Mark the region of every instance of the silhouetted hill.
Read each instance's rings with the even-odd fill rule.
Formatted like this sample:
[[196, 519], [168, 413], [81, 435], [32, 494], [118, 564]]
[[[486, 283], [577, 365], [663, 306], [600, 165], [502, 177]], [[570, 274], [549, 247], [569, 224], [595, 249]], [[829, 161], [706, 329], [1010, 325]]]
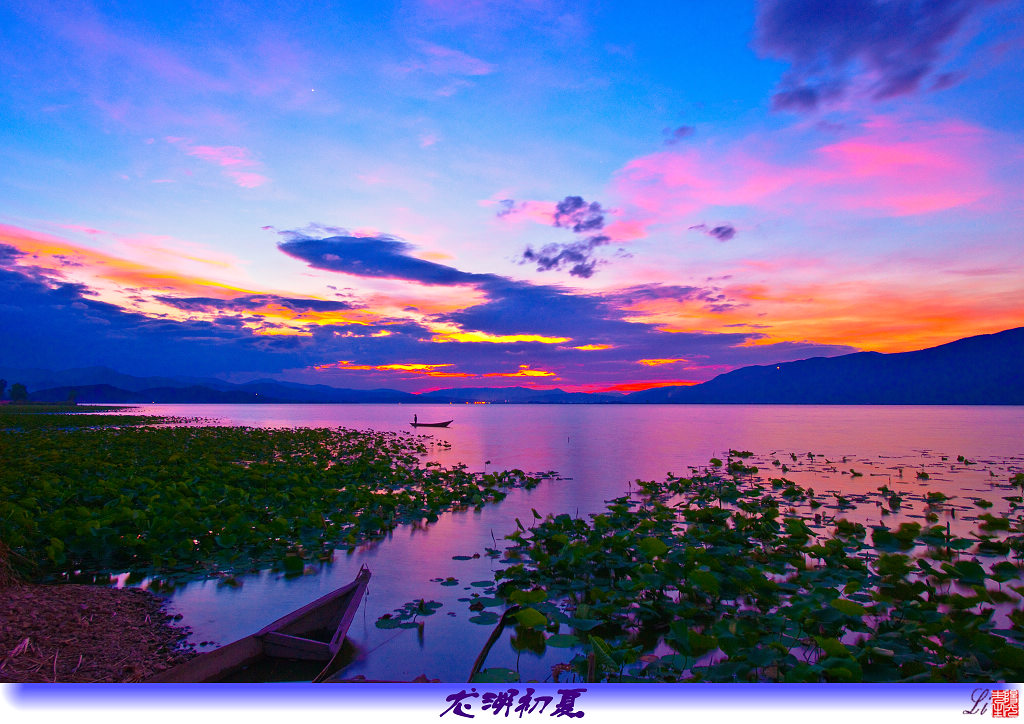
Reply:
[[626, 396], [629, 402], [667, 403], [751, 403], [850, 404], [1024, 404], [1024, 327], [987, 335], [981, 335], [918, 351], [888, 354], [865, 352], [829, 358], [815, 358], [773, 365], [745, 367], [719, 376], [705, 383], [691, 387], [654, 388]]
[[239, 403], [284, 402], [277, 399], [263, 399], [256, 393], [237, 389], [229, 390], [218, 390], [201, 386], [175, 387], [159, 387], [140, 390], [127, 390], [104, 384], [55, 387], [28, 393], [31, 401], [58, 402], [68, 400], [73, 391], [78, 403]]
[[105, 385], [129, 391], [138, 391], [149, 388], [202, 386], [217, 389], [231, 389], [233, 384], [210, 378], [199, 378], [178, 376], [172, 377], [161, 376], [139, 377], [118, 372], [107, 367], [96, 367], [76, 368], [58, 371], [34, 368], [0, 367], [0, 378], [7, 379], [9, 383], [17, 381], [25, 385], [30, 390], [42, 390], [48, 388]]
[[260, 380], [239, 385], [237, 389], [258, 394], [260, 397], [275, 398], [282, 401], [293, 402], [326, 403], [390, 403], [415, 402], [420, 398], [414, 394], [386, 388], [367, 390], [337, 388], [324, 385], [306, 385], [268, 380]]
[[65, 386], [50, 388], [29, 392], [29, 399], [35, 401], [57, 402], [67, 400], [73, 391], [78, 403], [265, 403], [368, 403], [415, 402], [418, 398], [413, 394], [392, 390], [353, 390], [317, 386], [285, 385], [277, 383], [264, 383], [230, 386], [226, 389], [214, 389], [210, 387], [195, 385], [175, 387], [157, 387], [138, 390], [128, 390], [105, 384]]

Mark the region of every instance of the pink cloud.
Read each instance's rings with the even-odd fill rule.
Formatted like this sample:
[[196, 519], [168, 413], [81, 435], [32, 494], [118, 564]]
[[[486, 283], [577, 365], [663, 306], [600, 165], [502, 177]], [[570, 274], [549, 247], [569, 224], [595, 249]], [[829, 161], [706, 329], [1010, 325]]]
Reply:
[[907, 216], [970, 206], [1001, 193], [990, 178], [994, 155], [992, 135], [984, 129], [964, 123], [903, 122], [889, 118], [876, 118], [862, 125], [857, 134], [831, 144], [809, 148], [788, 149], [790, 158], [783, 159], [761, 138], [749, 138], [719, 152], [707, 148], [659, 152], [630, 161], [616, 175], [614, 187], [627, 206], [622, 223], [630, 223], [635, 234], [641, 234], [647, 225], [674, 221], [711, 206], [739, 206], [872, 212], [882, 216]]
[[262, 164], [256, 160], [248, 149], [238, 146], [219, 146], [193, 145], [189, 139], [169, 136], [165, 138], [166, 142], [182, 147], [187, 155], [195, 157], [218, 166], [224, 169], [224, 174], [237, 185], [244, 188], [254, 188], [269, 182], [270, 178], [254, 170], [242, 170], [246, 169], [260, 169]]
[[556, 208], [556, 202], [528, 200], [516, 204], [499, 213], [499, 218], [507, 222], [517, 222], [528, 221], [549, 226], [553, 225]]
[[83, 225], [75, 224], [59, 224], [58, 226], [61, 228], [86, 234], [92, 236], [101, 235], [105, 233], [104, 231]]
[[262, 185], [268, 182], [269, 178], [259, 173], [232, 171], [227, 171], [226, 173], [234, 182], [237, 185], [244, 188], [254, 188]]
[[419, 57], [402, 64], [396, 69], [403, 73], [416, 72], [423, 72], [443, 76], [479, 76], [491, 74], [497, 67], [490, 63], [455, 49], [427, 42], [418, 42]]
[[638, 219], [619, 219], [611, 222], [604, 227], [603, 233], [610, 237], [616, 241], [629, 241], [644, 238], [647, 234], [647, 225], [642, 221]]
[[897, 216], [921, 214], [969, 205], [997, 193], [983, 166], [985, 134], [982, 129], [955, 122], [910, 129], [901, 128], [885, 119], [869, 123], [865, 134], [817, 149], [827, 172], [834, 170], [840, 175], [830, 177], [838, 206], [850, 210], [871, 208]]
[[221, 166], [230, 167], [248, 167], [256, 165], [247, 149], [236, 146], [224, 146], [220, 147], [208, 146], [192, 146], [187, 148], [186, 152], [191, 155]]

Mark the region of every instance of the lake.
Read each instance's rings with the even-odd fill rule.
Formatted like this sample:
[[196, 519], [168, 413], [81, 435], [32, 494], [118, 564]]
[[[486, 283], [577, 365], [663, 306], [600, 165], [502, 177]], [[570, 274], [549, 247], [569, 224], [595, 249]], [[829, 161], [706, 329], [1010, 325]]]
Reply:
[[[261, 427], [340, 427], [409, 432], [413, 413], [423, 422], [453, 420], [451, 428], [424, 428], [430, 459], [446, 465], [465, 463], [471, 471], [521, 470], [557, 474], [533, 490], [513, 490], [505, 500], [480, 511], [448, 513], [430, 527], [401, 526], [386, 538], [339, 555], [314, 574], [289, 579], [270, 571], [240, 577], [240, 588], [221, 586], [215, 580], [192, 582], [169, 593], [171, 607], [193, 631], [192, 642], [228, 643], [352, 579], [364, 562], [374, 572], [365, 602], [348, 634], [357, 650], [355, 661], [340, 674], [343, 679], [361, 675], [371, 680], [410, 680], [421, 674], [444, 681], [465, 681], [492, 627], [472, 624], [466, 598], [483, 589], [470, 584], [491, 579], [500, 562], [483, 554], [486, 548], [504, 548], [502, 537], [516, 529], [517, 518], [525, 525], [549, 513], [585, 516], [602, 510], [605, 501], [629, 491], [632, 482], [686, 474], [691, 466], [705, 466], [712, 457], [726, 458], [730, 449], [752, 451], [750, 462], [774, 477], [787, 464], [786, 477], [820, 490], [852, 494], [874, 491], [882, 484], [901, 490], [936, 490], [963, 499], [1001, 493], [992, 486], [1024, 468], [1024, 407], [681, 405], [147, 405], [136, 408], [140, 413], [202, 418], [204, 423]], [[552, 665], [571, 658], [571, 652], [549, 650], [543, 658], [498, 644], [487, 662], [519, 668], [531, 678], [543, 680]], [[377, 618], [419, 598], [442, 603], [421, 629], [377, 629]], [[928, 470], [928, 483], [917, 481], [914, 471]], [[443, 586], [434, 579], [457, 578], [459, 585]]]

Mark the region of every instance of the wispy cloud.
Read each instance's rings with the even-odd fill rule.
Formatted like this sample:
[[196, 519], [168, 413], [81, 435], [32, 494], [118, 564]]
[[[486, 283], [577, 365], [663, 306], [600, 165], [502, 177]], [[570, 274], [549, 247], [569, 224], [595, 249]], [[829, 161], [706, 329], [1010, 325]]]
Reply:
[[313, 64], [314, 56], [282, 28], [261, 20], [251, 33], [243, 29], [250, 20], [243, 12], [233, 13], [230, 28], [218, 27], [223, 18], [215, 7], [202, 10], [189, 27], [195, 32], [183, 42], [133, 19], [146, 15], [141, 6], [127, 13], [103, 9], [91, 3], [62, 4], [44, 2], [13, 9], [31, 31], [31, 37], [45, 38], [47, 71], [45, 78], [46, 94], [58, 93], [76, 110], [96, 111], [119, 127], [145, 132], [180, 132], [181, 127], [236, 132], [244, 126], [238, 101], [255, 101], [287, 110], [311, 103], [311, 90], [323, 61]]
[[693, 136], [696, 131], [695, 127], [686, 125], [682, 125], [675, 128], [663, 128], [664, 144], [668, 146], [673, 146]]
[[459, 50], [428, 42], [420, 41], [415, 44], [419, 54], [417, 58], [408, 61], [400, 66], [400, 70], [404, 72], [422, 72], [442, 76], [479, 76], [488, 75], [496, 71], [496, 66]]
[[[464, 89], [472, 87], [475, 83], [472, 79], [493, 74], [497, 69], [496, 65], [457, 49], [425, 41], [414, 41], [415, 56], [390, 68], [391, 72], [398, 76], [412, 79], [427, 78], [433, 79], [431, 86], [436, 96], [449, 97]], [[438, 80], [443, 85], [437, 86]]]
[[262, 169], [262, 164], [254, 158], [252, 153], [249, 149], [238, 146], [221, 146], [195, 145], [188, 139], [176, 137], [166, 137], [166, 141], [183, 149], [187, 155], [198, 158], [206, 162], [222, 168], [225, 175], [237, 185], [244, 188], [254, 188], [269, 182], [269, 178], [253, 169]]

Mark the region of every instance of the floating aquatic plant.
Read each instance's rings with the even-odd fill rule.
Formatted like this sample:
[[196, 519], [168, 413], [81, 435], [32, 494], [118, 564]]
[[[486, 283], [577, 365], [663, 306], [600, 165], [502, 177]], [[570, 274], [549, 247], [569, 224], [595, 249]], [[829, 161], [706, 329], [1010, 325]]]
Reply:
[[[474, 474], [461, 465], [446, 467], [420, 461], [427, 450], [419, 439], [405, 434], [337, 429], [266, 429], [235, 427], [149, 427], [93, 428], [79, 425], [67, 428], [35, 423], [0, 431], [3, 464], [0, 468], [0, 539], [22, 560], [30, 560], [35, 567], [21, 573], [43, 580], [71, 573], [100, 574], [124, 571], [143, 571], [161, 575], [241, 571], [276, 565], [289, 574], [301, 574], [307, 565], [329, 559], [336, 548], [348, 548], [385, 535], [402, 523], [429, 524], [446, 510], [476, 508], [503, 499], [510, 488], [536, 486], [540, 480], [519, 470]], [[67, 417], [78, 421], [93, 415], [7, 416], [18, 420]]]
[[[1020, 680], [1024, 674], [1024, 615], [1020, 558], [1024, 550], [1024, 522], [1014, 501], [1008, 514], [981, 513], [972, 532], [956, 536], [947, 525], [930, 525], [928, 518], [950, 504], [950, 498], [937, 490], [921, 495], [881, 488], [873, 495], [834, 494], [835, 503], [824, 509], [812, 490], [783, 479], [771, 480], [771, 492], [736, 465], [691, 477], [636, 482], [637, 492], [608, 501], [605, 510], [586, 519], [554, 514], [509, 534], [508, 566], [496, 572], [497, 593], [505, 602], [522, 606], [515, 615], [514, 649], [541, 652], [549, 647], [568, 650], [576, 677], [592, 681], [903, 681]], [[869, 526], [847, 518], [864, 502], [897, 510], [926, 509], [925, 523], [910, 520]]]

